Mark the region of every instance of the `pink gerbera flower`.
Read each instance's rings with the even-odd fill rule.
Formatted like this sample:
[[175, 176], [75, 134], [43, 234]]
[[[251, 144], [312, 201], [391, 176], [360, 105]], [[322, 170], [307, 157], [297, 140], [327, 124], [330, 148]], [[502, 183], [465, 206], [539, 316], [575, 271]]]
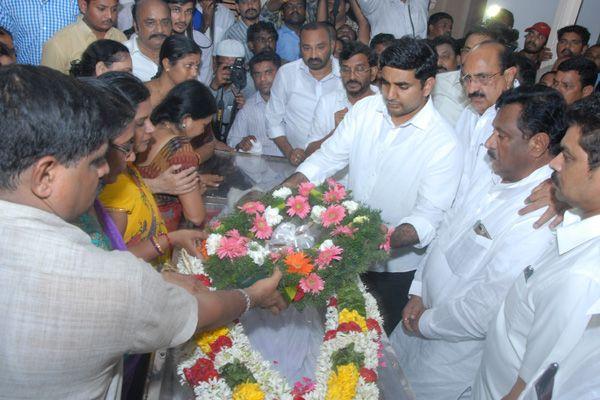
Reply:
[[214, 231], [214, 230], [218, 230], [222, 225], [220, 221], [218, 220], [212, 220], [209, 224], [209, 228]]
[[340, 202], [344, 199], [346, 195], [346, 191], [344, 187], [339, 184], [334, 185], [336, 186], [330, 186], [328, 191], [324, 193], [324, 197], [323, 198], [326, 203], [335, 203]]
[[313, 183], [309, 182], [304, 182], [299, 185], [298, 190], [299, 194], [302, 196], [308, 197], [311, 191], [311, 190], [315, 188], [315, 186]]
[[327, 248], [320, 251], [317, 258], [315, 262], [319, 269], [322, 269], [330, 265], [333, 260], [341, 260], [341, 256], [343, 252], [342, 248], [338, 246], [334, 246]]
[[292, 395], [297, 396], [301, 396], [310, 392], [316, 388], [316, 383], [309, 378], [303, 376], [302, 381], [297, 381], [294, 385], [294, 387], [291, 393]]
[[221, 238], [219, 249], [218, 247], [217, 252], [217, 256], [221, 259], [227, 258], [232, 259], [244, 256], [247, 254], [247, 244], [250, 239], [240, 236], [239, 231], [234, 229], [227, 232], [225, 237]]
[[353, 237], [353, 235], [357, 230], [358, 232], [358, 228], [355, 228], [345, 225], [341, 226], [339, 226], [335, 228], [332, 232], [332, 236], [346, 236]]
[[321, 292], [324, 288], [324, 283], [322, 279], [315, 273], [309, 273], [305, 278], [300, 279], [299, 283], [300, 287], [304, 292], [317, 294]]
[[247, 214], [256, 214], [261, 213], [265, 211], [265, 207], [261, 202], [255, 201], [253, 202], [248, 202], [239, 207], [238, 208]]
[[260, 215], [255, 215], [252, 228], [251, 227], [250, 231], [255, 233], [255, 236], [259, 239], [269, 239], [273, 232], [272, 228], [268, 224], [264, 216]]
[[383, 242], [379, 247], [380, 249], [386, 251], [388, 254], [391, 250], [391, 237], [395, 230], [395, 228], [393, 227], [389, 227], [386, 233], [384, 244]]
[[299, 195], [288, 198], [286, 204], [289, 208], [288, 207], [287, 214], [291, 217], [295, 215], [303, 219], [310, 213], [310, 206], [307, 198], [303, 196]]
[[327, 228], [332, 225], [338, 225], [343, 220], [346, 215], [346, 211], [344, 207], [340, 205], [332, 205], [327, 208], [321, 215], [322, 225]]

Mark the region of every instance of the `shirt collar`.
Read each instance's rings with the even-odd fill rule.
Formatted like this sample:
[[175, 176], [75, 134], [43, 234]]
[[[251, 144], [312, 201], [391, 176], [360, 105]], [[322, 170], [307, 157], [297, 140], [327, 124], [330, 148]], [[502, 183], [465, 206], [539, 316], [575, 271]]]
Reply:
[[267, 104], [267, 103], [263, 98], [259, 91], [257, 89], [255, 95], [255, 100], [257, 104]]
[[91, 36], [95, 39], [97, 38], [91, 29], [83, 19], [83, 15], [79, 15], [75, 23], [77, 31], [83, 36]]
[[556, 231], [559, 254], [561, 255], [593, 239], [600, 237], [600, 214], [583, 219], [578, 215], [576, 210], [574, 211], [567, 211], [565, 214], [563, 223]]
[[[412, 125], [420, 130], [426, 130], [434, 119], [432, 116], [435, 110], [432, 100], [430, 96], [425, 105], [420, 111], [409, 120], [397, 127], [397, 128], [406, 127]], [[389, 123], [393, 125], [393, 123], [385, 105], [385, 102], [383, 98], [383, 94], [374, 94], [379, 96], [380, 100], [377, 105], [376, 111], [381, 112]]]
[[526, 177], [516, 182], [502, 183], [501, 179], [498, 175], [494, 174], [492, 176], [493, 186], [491, 189], [492, 192], [506, 192], [507, 196], [511, 196], [511, 192], [516, 189], [519, 189], [525, 186], [528, 186], [532, 184], [538, 184], [550, 177], [553, 170], [546, 164], [539, 168], [534, 171]]

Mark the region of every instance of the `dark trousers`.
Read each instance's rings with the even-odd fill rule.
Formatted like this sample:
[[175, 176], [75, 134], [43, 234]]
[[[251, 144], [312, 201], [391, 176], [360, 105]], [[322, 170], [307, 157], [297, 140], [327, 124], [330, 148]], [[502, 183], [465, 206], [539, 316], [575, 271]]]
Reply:
[[402, 318], [402, 311], [408, 301], [408, 292], [414, 276], [415, 271], [394, 273], [388, 272], [378, 272], [368, 271], [361, 276], [362, 280], [369, 291], [376, 299], [384, 322], [384, 329], [388, 337]]

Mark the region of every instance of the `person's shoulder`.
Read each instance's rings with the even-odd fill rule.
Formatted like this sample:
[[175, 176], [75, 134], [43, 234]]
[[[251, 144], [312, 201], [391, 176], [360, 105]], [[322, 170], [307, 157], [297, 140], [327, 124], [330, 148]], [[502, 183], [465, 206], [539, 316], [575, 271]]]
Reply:
[[102, 204], [108, 209], [120, 209], [124, 211], [131, 211], [134, 200], [139, 197], [139, 189], [129, 173], [126, 172], [119, 174], [115, 182], [104, 186], [98, 197]]

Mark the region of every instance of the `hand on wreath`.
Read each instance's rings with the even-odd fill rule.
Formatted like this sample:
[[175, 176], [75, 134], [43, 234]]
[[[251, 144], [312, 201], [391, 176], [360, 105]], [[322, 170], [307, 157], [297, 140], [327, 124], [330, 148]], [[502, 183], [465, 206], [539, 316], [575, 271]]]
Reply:
[[287, 307], [287, 303], [283, 298], [278, 289], [278, 284], [282, 277], [281, 271], [276, 267], [274, 271], [270, 277], [262, 279], [256, 282], [251, 286], [246, 289], [247, 292], [250, 297], [252, 306], [268, 309], [274, 314], [277, 314]]

